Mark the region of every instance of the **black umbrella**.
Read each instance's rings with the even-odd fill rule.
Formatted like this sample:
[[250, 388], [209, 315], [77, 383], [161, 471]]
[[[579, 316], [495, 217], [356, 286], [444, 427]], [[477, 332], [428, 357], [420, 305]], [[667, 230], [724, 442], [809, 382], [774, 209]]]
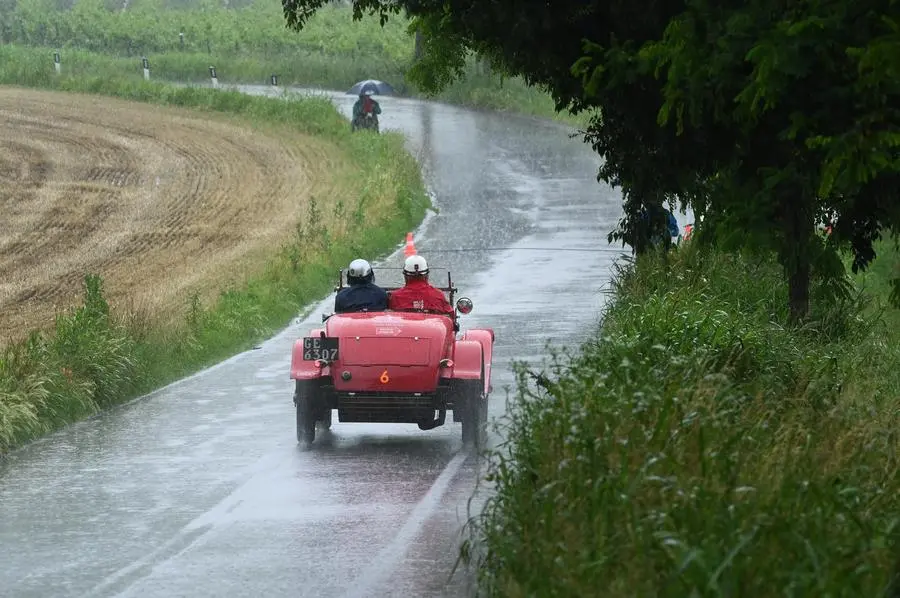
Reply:
[[395, 93], [393, 87], [387, 83], [382, 81], [369, 79], [369, 80], [360, 81], [351, 87], [346, 93], [349, 95], [359, 95], [363, 94], [378, 95], [387, 95]]

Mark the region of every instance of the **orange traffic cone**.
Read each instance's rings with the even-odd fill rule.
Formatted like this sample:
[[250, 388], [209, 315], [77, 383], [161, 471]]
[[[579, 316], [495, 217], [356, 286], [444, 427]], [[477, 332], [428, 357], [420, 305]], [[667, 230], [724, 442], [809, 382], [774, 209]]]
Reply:
[[414, 244], [413, 236], [413, 232], [408, 232], [406, 238], [406, 245], [405, 249], [404, 254], [407, 257], [418, 254]]

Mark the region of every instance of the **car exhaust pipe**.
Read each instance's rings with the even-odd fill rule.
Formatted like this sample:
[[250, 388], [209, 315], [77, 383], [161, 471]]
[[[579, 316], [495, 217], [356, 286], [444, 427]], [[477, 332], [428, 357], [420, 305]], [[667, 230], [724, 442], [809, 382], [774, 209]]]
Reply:
[[425, 431], [430, 430], [440, 426], [444, 425], [446, 418], [446, 408], [444, 407], [439, 410], [439, 414], [436, 420], [430, 421], [419, 422], [418, 425], [419, 429]]

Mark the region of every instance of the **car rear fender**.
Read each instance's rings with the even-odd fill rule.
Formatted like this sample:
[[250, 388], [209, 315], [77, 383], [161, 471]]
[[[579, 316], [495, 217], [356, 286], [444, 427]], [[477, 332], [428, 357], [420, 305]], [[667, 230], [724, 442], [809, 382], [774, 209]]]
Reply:
[[[307, 380], [319, 378], [329, 371], [327, 366], [321, 367], [314, 361], [305, 361], [302, 359], [303, 353], [303, 339], [296, 339], [292, 348], [291, 369], [291, 378], [297, 380]], [[310, 336], [319, 336], [323, 329], [315, 329], [310, 332]]]
[[453, 364], [451, 376], [453, 379], [472, 380], [478, 380], [482, 378], [483, 362], [483, 352], [481, 343], [476, 340], [461, 340], [456, 341], [452, 358]]
[[489, 393], [491, 388], [491, 372], [493, 345], [495, 336], [493, 330], [488, 327], [483, 329], [474, 329], [466, 331], [457, 343], [457, 345], [461, 342], [478, 342], [481, 346], [483, 354], [484, 368], [484, 375], [485, 393]]

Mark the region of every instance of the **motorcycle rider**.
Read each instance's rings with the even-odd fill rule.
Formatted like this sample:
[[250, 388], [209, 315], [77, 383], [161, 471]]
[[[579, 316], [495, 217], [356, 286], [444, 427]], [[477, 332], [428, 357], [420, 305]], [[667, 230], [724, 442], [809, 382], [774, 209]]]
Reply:
[[371, 91], [360, 93], [358, 100], [354, 103], [353, 110], [353, 121], [358, 127], [362, 118], [367, 114], [371, 113], [376, 117], [382, 112], [379, 103], [371, 97], [372, 93]]
[[455, 313], [454, 309], [441, 290], [429, 284], [428, 279], [428, 266], [424, 257], [417, 255], [412, 255], [406, 259], [403, 268], [405, 286], [391, 293], [389, 300], [389, 310], [424, 310], [438, 312], [452, 317]]
[[336, 295], [334, 309], [335, 313], [370, 311], [386, 311], [388, 301], [386, 291], [374, 284], [374, 273], [369, 262], [363, 259], [354, 259], [349, 265], [347, 272], [347, 281], [349, 286], [342, 289]]

